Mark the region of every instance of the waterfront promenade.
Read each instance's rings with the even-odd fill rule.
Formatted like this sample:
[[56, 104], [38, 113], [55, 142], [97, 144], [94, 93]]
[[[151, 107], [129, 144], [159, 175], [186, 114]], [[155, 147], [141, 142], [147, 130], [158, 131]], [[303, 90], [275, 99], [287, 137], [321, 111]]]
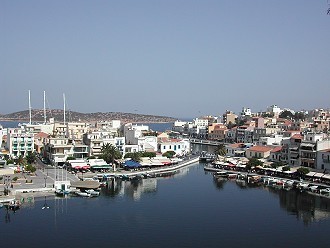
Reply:
[[[18, 178], [15, 182], [11, 181], [9, 185], [6, 185], [1, 182], [0, 187], [0, 202], [8, 202], [13, 199], [19, 199], [23, 197], [40, 197], [50, 195], [54, 195], [55, 190], [54, 187], [55, 180], [60, 181], [65, 181], [76, 182], [88, 178], [93, 178], [94, 176], [107, 177], [121, 177], [125, 176], [128, 177], [145, 174], [155, 174], [160, 175], [164, 173], [174, 173], [181, 168], [200, 161], [198, 156], [190, 156], [192, 157], [187, 157], [182, 161], [174, 165], [155, 168], [147, 169], [140, 169], [129, 171], [120, 168], [113, 172], [103, 173], [92, 172], [72, 174], [61, 168], [56, 169], [50, 166], [40, 167], [40, 162], [36, 172], [32, 175], [19, 173], [10, 175], [11, 179], [18, 176]], [[8, 186], [9, 191], [9, 195], [4, 195], [4, 189]]]

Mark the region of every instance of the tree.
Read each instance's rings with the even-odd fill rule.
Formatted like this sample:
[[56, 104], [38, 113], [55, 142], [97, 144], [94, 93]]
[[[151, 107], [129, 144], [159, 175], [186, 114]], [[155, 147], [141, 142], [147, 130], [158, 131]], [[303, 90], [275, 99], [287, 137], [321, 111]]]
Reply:
[[36, 167], [32, 166], [34, 165], [29, 164], [25, 166], [25, 171], [27, 171], [33, 173], [36, 171]]
[[217, 146], [215, 150], [215, 154], [218, 155], [222, 156], [222, 157], [226, 156], [227, 152], [226, 147], [222, 144], [221, 144]]
[[283, 166], [282, 169], [282, 171], [290, 171], [290, 166]]
[[311, 171], [307, 168], [305, 167], [301, 167], [297, 169], [297, 173], [302, 176], [303, 176], [309, 173]]
[[250, 170], [252, 168], [258, 166], [263, 166], [263, 162], [262, 162], [256, 158], [253, 158], [249, 159], [249, 160], [246, 165], [246, 169]]
[[293, 117], [293, 116], [292, 112], [288, 110], [284, 110], [284, 111], [280, 113], [279, 117], [285, 119], [292, 119]]
[[141, 161], [141, 157], [142, 153], [140, 152], [135, 152], [133, 153], [132, 154], [131, 159], [136, 162], [140, 162]]
[[170, 150], [171, 151], [168, 151], [162, 154], [162, 156], [169, 158], [173, 158], [173, 157], [176, 153], [175, 152]]
[[109, 144], [106, 144], [102, 145], [101, 152], [102, 153], [100, 157], [106, 161], [107, 163], [111, 163], [114, 164], [115, 159], [119, 159], [122, 158], [122, 154], [120, 152], [117, 147], [113, 146], [114, 145], [107, 143]]
[[274, 162], [272, 163], [271, 164], [272, 169], [273, 168], [277, 168], [283, 166], [283, 162]]
[[147, 157], [151, 158], [152, 157], [156, 157], [156, 153], [154, 152], [143, 152], [141, 153], [142, 157]]
[[298, 121], [299, 120], [304, 121], [306, 118], [306, 116], [304, 112], [296, 112], [293, 117], [294, 119]]
[[17, 159], [13, 160], [17, 163], [16, 164], [24, 166], [27, 164], [27, 161], [21, 154]]
[[35, 153], [29, 152], [28, 153], [25, 158], [26, 158], [27, 163], [31, 164], [35, 163], [36, 159], [36, 157]]

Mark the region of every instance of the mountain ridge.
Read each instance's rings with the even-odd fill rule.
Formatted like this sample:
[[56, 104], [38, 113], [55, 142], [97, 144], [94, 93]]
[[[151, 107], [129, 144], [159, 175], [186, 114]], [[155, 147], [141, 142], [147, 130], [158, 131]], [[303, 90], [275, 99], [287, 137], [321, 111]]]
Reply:
[[[176, 118], [164, 116], [151, 115], [145, 114], [140, 114], [120, 112], [101, 112], [87, 113], [83, 113], [72, 111], [65, 111], [66, 121], [71, 122], [79, 122], [77, 121], [86, 122], [106, 121], [115, 120], [119, 120], [124, 123], [133, 122], [175, 122]], [[25, 121], [29, 120], [29, 110], [25, 110], [7, 114], [0, 114], [0, 120], [7, 121]], [[64, 111], [59, 109], [46, 110], [47, 121], [50, 118], [54, 118], [56, 122], [63, 121]], [[44, 121], [44, 110], [40, 109], [31, 109], [32, 122], [39, 122]]]

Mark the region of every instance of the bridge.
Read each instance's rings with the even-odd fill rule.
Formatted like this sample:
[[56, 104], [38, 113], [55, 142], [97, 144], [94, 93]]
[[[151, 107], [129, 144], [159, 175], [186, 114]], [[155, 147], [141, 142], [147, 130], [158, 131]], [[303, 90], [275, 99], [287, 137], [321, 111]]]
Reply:
[[225, 143], [223, 142], [211, 140], [195, 139], [190, 139], [190, 143], [195, 144], [207, 145], [214, 146], [225, 145]]

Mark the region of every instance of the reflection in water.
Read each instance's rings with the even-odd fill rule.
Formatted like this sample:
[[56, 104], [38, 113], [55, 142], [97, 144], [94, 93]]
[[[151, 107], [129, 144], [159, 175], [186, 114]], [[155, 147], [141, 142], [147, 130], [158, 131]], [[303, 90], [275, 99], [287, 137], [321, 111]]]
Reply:
[[286, 210], [290, 213], [294, 214], [306, 224], [324, 219], [328, 219], [330, 216], [330, 199], [323, 197], [315, 196], [308, 193], [295, 190], [286, 191], [282, 190], [276, 190], [269, 187], [269, 191], [279, 196], [280, 204], [281, 207]]
[[172, 178], [179, 178], [185, 176], [189, 173], [190, 168], [189, 166], [180, 169], [176, 172], [164, 173], [156, 177], [144, 178], [138, 177], [129, 180], [125, 180], [117, 178], [110, 178], [108, 182], [106, 187], [102, 190], [102, 194], [109, 197], [122, 196], [127, 196], [132, 198], [135, 200], [140, 200], [142, 193], [153, 193], [157, 191], [157, 180], [160, 180]]
[[[330, 218], [330, 199], [325, 197], [316, 196], [306, 192], [301, 192], [295, 189], [290, 190], [278, 189], [270, 187], [262, 186], [257, 186], [263, 189], [278, 197], [280, 202], [280, 207], [285, 210], [289, 213], [297, 216], [298, 219], [303, 221], [304, 224], [307, 225], [314, 222]], [[225, 178], [219, 178], [213, 177], [213, 181], [216, 188], [220, 190], [223, 190], [226, 183], [232, 183], [236, 182], [236, 184], [239, 188], [248, 190], [249, 189], [256, 188], [256, 186], [248, 184], [245, 180], [241, 180], [231, 181]]]

